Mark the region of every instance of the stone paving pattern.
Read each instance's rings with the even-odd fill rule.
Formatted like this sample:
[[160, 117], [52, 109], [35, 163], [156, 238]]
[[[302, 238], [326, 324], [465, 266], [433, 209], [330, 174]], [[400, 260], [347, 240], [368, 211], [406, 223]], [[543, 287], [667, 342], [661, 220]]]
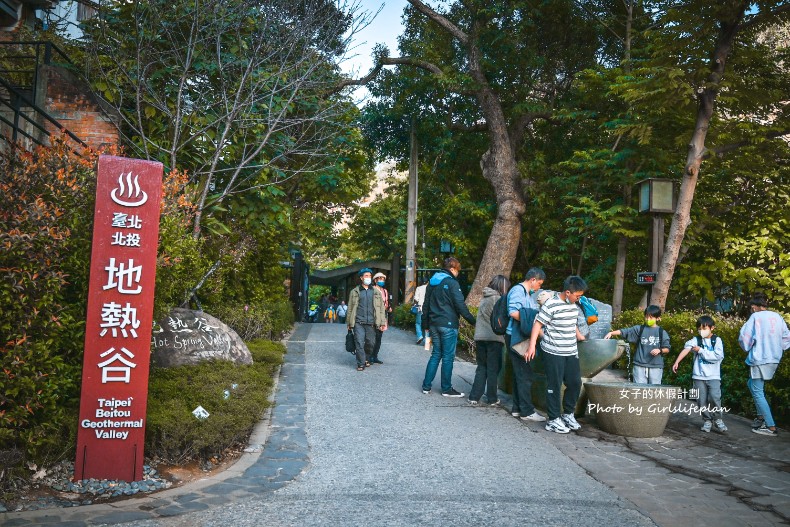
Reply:
[[[790, 436], [768, 437], [752, 434], [747, 419], [727, 415], [727, 434], [699, 432], [700, 419], [676, 413], [662, 438], [628, 439], [603, 433], [585, 418], [581, 432], [562, 435], [548, 433], [538, 424], [514, 420], [504, 408], [469, 407], [465, 400], [440, 397], [437, 377], [432, 395], [423, 395], [419, 389], [428, 353], [413, 344], [413, 335], [393, 328], [385, 334], [381, 357], [385, 364], [360, 373], [355, 370], [353, 357], [343, 351], [344, 326], [304, 323], [292, 334], [276, 391], [276, 403], [263, 436], [253, 436], [249, 453], [223, 474], [187, 486], [129, 500], [66, 509], [0, 514], [0, 525], [94, 525], [126, 523], [142, 526], [180, 525], [410, 525], [434, 523], [442, 525], [689, 525], [744, 526], [787, 525], [790, 514]], [[474, 374], [474, 365], [456, 362], [454, 385], [467, 393]]]

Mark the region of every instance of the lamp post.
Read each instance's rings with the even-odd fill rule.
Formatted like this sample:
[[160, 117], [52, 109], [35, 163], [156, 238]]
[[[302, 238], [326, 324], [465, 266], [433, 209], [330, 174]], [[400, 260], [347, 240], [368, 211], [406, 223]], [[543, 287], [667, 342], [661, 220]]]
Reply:
[[[657, 275], [663, 254], [664, 242], [664, 214], [674, 212], [676, 205], [675, 181], [669, 179], [655, 178], [648, 178], [637, 183], [639, 198], [638, 213], [648, 213], [652, 215], [651, 236], [651, 251], [650, 270]], [[647, 302], [649, 305], [653, 282], [638, 282], [649, 286]]]

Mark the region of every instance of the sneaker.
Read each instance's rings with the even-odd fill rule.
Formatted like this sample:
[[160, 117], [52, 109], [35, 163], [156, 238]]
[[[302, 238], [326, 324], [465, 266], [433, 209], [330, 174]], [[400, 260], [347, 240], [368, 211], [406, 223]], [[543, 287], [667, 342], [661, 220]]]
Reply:
[[422, 393], [427, 395], [431, 393], [431, 388], [425, 389], [426, 388], [422, 388]]
[[578, 430], [582, 427], [577, 421], [572, 413], [570, 413], [561, 415], [561, 418], [566, 427], [573, 431]]
[[756, 429], [762, 427], [765, 423], [764, 419], [762, 417], [758, 416], [753, 421], [752, 425], [752, 429]]
[[423, 343], [424, 339], [424, 337], [419, 337], [421, 338], [417, 339], [416, 344], [419, 345]]
[[477, 406], [479, 405], [479, 401], [470, 399], [468, 402], [471, 406]]
[[500, 406], [501, 402], [500, 400], [497, 400], [492, 402], [486, 403], [489, 405], [487, 406], [495, 407]]
[[442, 396], [446, 397], [459, 398], [464, 396], [465, 395], [463, 392], [459, 392], [457, 391], [453, 388], [450, 389], [450, 390], [446, 392], [442, 392]]
[[372, 365], [373, 364], [384, 364], [382, 363], [384, 362], [377, 358], [375, 358], [371, 360]]
[[557, 433], [562, 434], [566, 434], [570, 432], [570, 430], [564, 423], [562, 419], [558, 417], [546, 423], [545, 428], [548, 431]]
[[752, 431], [753, 432], [761, 435], [776, 436], [778, 435], [778, 430], [774, 429], [773, 430], [768, 427], [764, 424], [761, 427], [757, 428], [753, 428]]
[[712, 427], [712, 423], [710, 420], [706, 420], [700, 430], [707, 433], [710, 432]]
[[511, 411], [511, 415], [512, 417], [519, 418], [521, 416], [520, 411]]
[[541, 422], [545, 422], [547, 418], [537, 412], [533, 412], [532, 414], [524, 416], [520, 416], [519, 418], [524, 421]]
[[728, 429], [726, 425], [724, 423], [722, 419], [716, 419], [715, 421], [715, 425], [718, 431], [721, 432], [726, 432]]

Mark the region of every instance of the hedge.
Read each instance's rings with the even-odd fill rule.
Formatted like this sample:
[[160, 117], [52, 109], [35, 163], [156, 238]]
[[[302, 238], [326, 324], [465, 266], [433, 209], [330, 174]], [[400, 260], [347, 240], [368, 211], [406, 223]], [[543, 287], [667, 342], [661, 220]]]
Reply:
[[[738, 345], [738, 337], [740, 329], [745, 322], [744, 319], [713, 314], [715, 325], [715, 333], [722, 341], [724, 348], [724, 359], [721, 366], [722, 384], [722, 405], [732, 413], [749, 416], [755, 416], [753, 400], [746, 384], [750, 372], [744, 361], [747, 354]], [[692, 385], [691, 375], [692, 367], [692, 357], [686, 357], [680, 365], [676, 375], [671, 369], [685, 342], [697, 334], [696, 321], [703, 314], [711, 314], [695, 311], [679, 311], [666, 313], [661, 317], [660, 326], [666, 330], [671, 339], [671, 351], [665, 358], [663, 383], [690, 389]], [[766, 392], [775, 420], [781, 424], [790, 423], [790, 361], [785, 360], [780, 363], [774, 379], [766, 384]], [[644, 323], [643, 311], [635, 309], [621, 313], [613, 322], [613, 330]], [[614, 366], [625, 370], [627, 366], [627, 358], [623, 357]]]

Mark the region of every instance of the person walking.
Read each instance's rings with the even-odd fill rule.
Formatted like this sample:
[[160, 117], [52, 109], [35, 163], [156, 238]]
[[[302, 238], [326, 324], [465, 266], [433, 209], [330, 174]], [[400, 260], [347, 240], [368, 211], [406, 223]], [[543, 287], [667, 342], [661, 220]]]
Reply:
[[[386, 274], [379, 272], [373, 276], [374, 286], [373, 286], [382, 296], [384, 303], [385, 313], [388, 315], [391, 311], [388, 292], [386, 288]], [[375, 327], [375, 340], [372, 354], [370, 360], [371, 364], [383, 364], [383, 362], [378, 358], [381, 345], [383, 334], [388, 327], [385, 321], [383, 328]]]
[[432, 340], [432, 352], [426, 367], [426, 371], [422, 386], [423, 394], [429, 394], [441, 361], [441, 394], [446, 397], [463, 397], [464, 393], [456, 391], [452, 385], [452, 374], [458, 336], [459, 315], [464, 317], [470, 324], [475, 324], [476, 320], [464, 303], [464, 298], [457, 277], [461, 269], [460, 261], [453, 257], [447, 257], [443, 263], [443, 270], [436, 272], [429, 281], [424, 304], [424, 321], [430, 332]]
[[345, 301], [341, 301], [337, 308], [337, 316], [338, 320], [341, 324], [346, 322], [346, 318], [348, 307]]
[[495, 334], [491, 327], [490, 318], [496, 301], [510, 289], [510, 281], [503, 275], [496, 275], [483, 290], [483, 297], [478, 307], [474, 337], [476, 353], [477, 366], [473, 383], [469, 397], [469, 403], [477, 406], [485, 388], [487, 404], [495, 407], [499, 402], [497, 394], [498, 384], [498, 377], [502, 364], [502, 351], [505, 340], [504, 336]]
[[414, 299], [414, 305], [417, 310], [415, 314], [415, 331], [417, 339], [416, 344], [420, 345], [423, 341], [425, 337], [422, 324], [423, 312], [423, 306], [427, 287], [427, 283], [418, 286], [415, 290]]
[[364, 371], [365, 367], [371, 365], [370, 360], [375, 342], [375, 328], [383, 330], [386, 326], [386, 314], [382, 297], [379, 291], [375, 290], [372, 285], [372, 269], [364, 268], [359, 271], [360, 284], [352, 289], [350, 293], [347, 315], [347, 323], [348, 329], [353, 331], [354, 335], [357, 367], [357, 371]]
[[747, 385], [753, 397], [757, 412], [757, 417], [751, 429], [755, 433], [768, 436], [776, 436], [778, 433], [769, 404], [764, 393], [765, 382], [773, 378], [783, 354], [790, 346], [790, 331], [785, 321], [778, 313], [768, 310], [768, 296], [761, 292], [755, 292], [750, 301], [751, 315], [739, 332], [739, 344], [747, 354], [745, 362], [749, 366], [750, 374]]

